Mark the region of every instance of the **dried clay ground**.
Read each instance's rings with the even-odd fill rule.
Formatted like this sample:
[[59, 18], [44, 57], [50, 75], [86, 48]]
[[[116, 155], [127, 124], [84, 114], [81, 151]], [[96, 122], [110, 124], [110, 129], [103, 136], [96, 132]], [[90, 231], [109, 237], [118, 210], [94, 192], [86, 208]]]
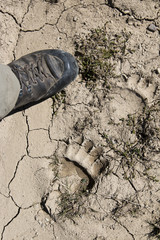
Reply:
[[160, 239], [160, 144], [159, 140], [160, 134], [160, 6], [159, 0], [75, 0], [60, 0], [56, 1], [32, 0], [7, 0], [0, 2], [0, 62], [6, 64], [28, 53], [38, 50], [52, 48], [62, 49], [75, 55], [79, 63], [80, 73], [76, 80], [69, 85], [63, 92], [50, 99], [32, 107], [7, 117], [0, 122], [0, 228], [1, 240], [57, 240], [135, 240]]

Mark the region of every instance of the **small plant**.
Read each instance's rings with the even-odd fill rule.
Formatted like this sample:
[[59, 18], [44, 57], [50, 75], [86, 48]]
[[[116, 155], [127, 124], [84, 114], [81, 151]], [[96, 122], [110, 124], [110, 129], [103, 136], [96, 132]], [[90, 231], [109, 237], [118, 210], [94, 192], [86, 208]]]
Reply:
[[117, 200], [117, 204], [115, 208], [112, 211], [113, 217], [117, 219], [118, 218], [122, 216], [125, 216], [126, 218], [126, 214], [130, 214], [132, 216], [137, 217], [140, 212], [140, 205], [137, 200], [134, 196], [130, 196], [132, 197], [120, 200]]
[[109, 82], [107, 78], [114, 77], [114, 64], [113, 62], [115, 58], [126, 53], [126, 42], [128, 39], [128, 35], [126, 34], [120, 36], [116, 34], [110, 37], [107, 33], [105, 25], [104, 27], [96, 29], [91, 30], [90, 34], [89, 34], [83, 38], [76, 39], [75, 44], [76, 49], [75, 54], [77, 56], [80, 68], [80, 72], [82, 75], [82, 80], [85, 81], [87, 86], [92, 88], [98, 85], [96, 84], [101, 82], [103, 86], [110, 88]]
[[79, 216], [83, 213], [85, 212], [85, 208], [83, 207], [84, 203], [84, 197], [87, 196], [87, 192], [85, 191], [80, 191], [73, 193], [69, 193], [67, 190], [63, 193], [61, 193], [60, 198], [58, 202], [59, 210], [59, 215], [58, 213], [59, 218], [63, 219], [67, 218], [73, 220], [74, 217]]
[[[106, 141], [108, 147], [114, 152], [116, 161], [118, 165], [117, 170], [120, 168], [123, 170], [122, 172], [124, 179], [131, 181], [138, 175], [152, 181], [157, 182], [158, 180], [155, 175], [150, 174], [150, 172], [153, 168], [154, 161], [152, 161], [152, 153], [154, 156], [154, 152], [160, 152], [160, 147], [159, 143], [160, 135], [160, 130], [155, 120], [157, 118], [157, 114], [160, 110], [160, 102], [154, 102], [150, 107], [145, 107], [143, 113], [139, 114], [128, 115], [127, 119], [119, 119], [122, 124], [123, 132], [126, 131], [128, 136], [135, 136], [126, 140], [123, 138], [116, 139], [115, 142], [104, 133], [103, 132], [103, 137]], [[158, 162], [155, 164], [159, 164]], [[116, 142], [119, 144], [114, 143]]]
[[139, 115], [138, 119], [137, 120], [137, 125], [138, 125], [136, 133], [138, 138], [139, 139], [141, 143], [149, 144], [151, 140], [157, 138], [157, 140], [160, 136], [160, 131], [159, 126], [156, 126], [156, 122], [155, 119], [157, 118], [157, 114], [160, 110], [160, 101], [155, 101], [150, 107], [146, 106], [144, 110], [143, 114]]
[[148, 234], [149, 239], [155, 238], [154, 239], [160, 240], [160, 217], [157, 221], [156, 219], [152, 224], [152, 222], [148, 222], [151, 227], [152, 227], [152, 231]]
[[56, 113], [58, 109], [61, 105], [61, 104], [66, 102], [65, 101], [66, 94], [65, 90], [62, 90], [62, 91], [53, 96], [52, 95], [53, 104], [52, 104], [54, 115]]

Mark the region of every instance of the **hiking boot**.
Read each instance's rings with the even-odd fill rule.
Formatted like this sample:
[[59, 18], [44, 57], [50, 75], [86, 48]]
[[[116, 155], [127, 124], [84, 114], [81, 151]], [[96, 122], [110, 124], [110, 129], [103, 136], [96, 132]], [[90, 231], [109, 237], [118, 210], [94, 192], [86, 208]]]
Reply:
[[65, 87], [71, 82], [75, 79], [78, 73], [78, 66], [76, 61], [72, 55], [68, 53], [61, 50], [56, 50], [45, 50], [34, 52], [30, 54], [24, 56], [19, 59], [12, 62], [8, 65], [11, 69], [18, 79], [20, 83], [20, 91], [19, 96], [14, 109], [22, 107], [29, 104], [35, 103], [48, 98], [54, 95]]

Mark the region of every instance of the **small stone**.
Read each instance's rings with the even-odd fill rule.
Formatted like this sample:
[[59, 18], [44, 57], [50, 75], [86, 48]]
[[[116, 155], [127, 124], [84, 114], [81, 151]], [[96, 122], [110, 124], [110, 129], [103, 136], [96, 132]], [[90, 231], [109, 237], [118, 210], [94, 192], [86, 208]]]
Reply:
[[140, 26], [141, 24], [141, 22], [137, 21], [136, 24], [136, 26]]
[[124, 9], [124, 14], [129, 15], [130, 13], [130, 11], [126, 9], [125, 11]]
[[160, 68], [157, 68], [157, 73], [160, 74]]
[[73, 19], [74, 23], [75, 22], [78, 20], [77, 16], [74, 16]]
[[127, 17], [126, 23], [127, 21], [128, 25], [134, 25], [132, 24], [136, 21], [135, 20], [133, 17], [129, 17], [128, 19]]
[[149, 25], [148, 24], [147, 30], [152, 31], [150, 32], [154, 32], [158, 29], [157, 28], [153, 23]]
[[127, 82], [128, 78], [126, 74], [122, 74], [123, 79]]

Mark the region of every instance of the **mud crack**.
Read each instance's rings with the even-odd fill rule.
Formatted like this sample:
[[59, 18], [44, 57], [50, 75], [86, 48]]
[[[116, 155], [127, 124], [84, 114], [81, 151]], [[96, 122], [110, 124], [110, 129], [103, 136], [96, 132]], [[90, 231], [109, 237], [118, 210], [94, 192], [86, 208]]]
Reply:
[[26, 140], [27, 144], [26, 149], [27, 154], [29, 157], [29, 141], [28, 136], [30, 129], [29, 131], [29, 127], [28, 116], [26, 115], [24, 115], [26, 119], [27, 131], [26, 136]]
[[3, 12], [5, 11], [0, 10], [0, 13], [5, 14], [6, 14], [12, 17], [16, 24], [20, 27], [21, 26], [20, 22], [19, 24], [15, 16], [12, 14], [8, 12]]
[[27, 13], [29, 12], [30, 8], [31, 5], [33, 0], [30, 0], [29, 5], [28, 3], [27, 9], [22, 18], [21, 24], [20, 24], [21, 26]]
[[128, 229], [128, 228], [115, 218], [113, 217], [112, 217], [115, 222], [119, 224], [119, 225], [125, 229], [132, 238], [134, 240], [136, 240], [134, 236]]
[[[105, 5], [109, 6], [110, 8], [115, 9], [119, 12], [124, 16], [133, 16], [135, 20], [136, 19], [138, 21], [142, 21], [144, 20], [149, 22], [157, 20], [159, 17], [159, 12], [157, 12], [157, 16], [154, 18], [141, 18], [137, 17], [137, 16], [132, 9], [130, 9], [131, 13], [126, 12], [124, 11], [120, 8], [116, 6], [115, 5], [113, 0], [108, 0]], [[102, 5], [104, 5], [103, 3]]]
[[10, 223], [14, 221], [14, 219], [18, 216], [20, 212], [20, 208], [18, 208], [17, 214], [5, 225], [1, 234], [1, 240], [3, 240], [4, 233], [6, 229], [10, 224]]
[[13, 176], [9, 182], [8, 184], [9, 194], [9, 195], [16, 206], [19, 208], [19, 207], [13, 198], [11, 194], [10, 185], [14, 179], [15, 179], [18, 168], [20, 163], [24, 158], [26, 155], [23, 155], [19, 161], [17, 163]]

